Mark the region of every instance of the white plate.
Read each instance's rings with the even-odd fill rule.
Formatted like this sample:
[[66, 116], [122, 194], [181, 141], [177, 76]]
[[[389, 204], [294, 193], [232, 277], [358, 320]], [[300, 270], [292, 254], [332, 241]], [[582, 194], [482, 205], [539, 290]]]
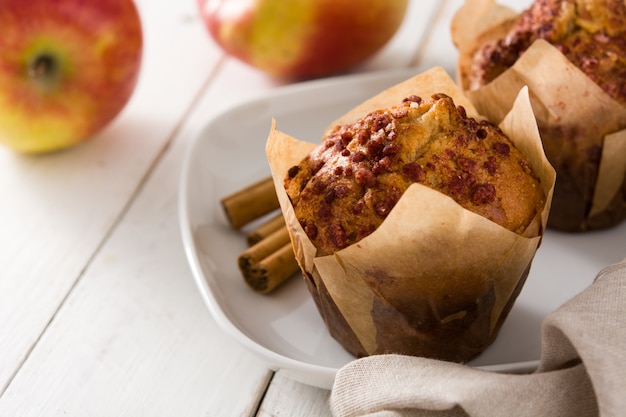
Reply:
[[[279, 370], [297, 381], [324, 388], [331, 388], [336, 371], [354, 358], [330, 337], [309, 296], [301, 277], [294, 278], [270, 295], [261, 295], [254, 292], [244, 283], [236, 264], [237, 256], [246, 248], [245, 231], [235, 232], [226, 223], [219, 201], [222, 197], [270, 174], [264, 149], [272, 118], [276, 118], [279, 129], [300, 139], [318, 143], [320, 133], [331, 121], [365, 99], [418, 72], [414, 69], [321, 80], [284, 87], [269, 95], [232, 107], [209, 122], [188, 149], [183, 169], [180, 196], [180, 220], [184, 246], [197, 285], [212, 315], [221, 327], [244, 346], [265, 360], [272, 369]], [[595, 276], [602, 268], [623, 258], [626, 254], [626, 223], [612, 230], [583, 234], [570, 234], [548, 231], [536, 256], [525, 286], [495, 342], [470, 365], [494, 371], [523, 372], [534, 369], [540, 356], [541, 322], [546, 315], [590, 284]]]

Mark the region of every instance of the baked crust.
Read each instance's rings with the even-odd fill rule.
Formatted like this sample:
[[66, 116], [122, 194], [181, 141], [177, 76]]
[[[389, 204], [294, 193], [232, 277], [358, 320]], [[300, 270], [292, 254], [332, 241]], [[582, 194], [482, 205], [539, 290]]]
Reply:
[[544, 39], [556, 47], [574, 64], [616, 101], [626, 105], [626, 3], [622, 0], [536, 0], [529, 8], [520, 14], [516, 21], [512, 22], [508, 33], [504, 36], [486, 43], [477, 50], [473, 57], [468, 80], [470, 89], [476, 89], [490, 82], [514, 64], [521, 55], [536, 39]]
[[467, 117], [462, 107], [457, 107], [448, 95], [438, 94], [425, 101], [416, 96], [409, 97], [396, 106], [372, 112], [356, 122], [335, 128], [322, 143], [297, 165], [291, 168], [285, 179], [285, 187], [299, 221], [310, 240], [322, 253], [330, 254], [355, 243], [372, 233], [384, 220], [405, 191], [412, 183], [417, 182], [448, 195], [463, 207], [483, 216], [512, 231], [521, 234], [545, 207], [546, 198], [527, 158], [519, 152], [498, 127], [486, 121], [480, 121]]

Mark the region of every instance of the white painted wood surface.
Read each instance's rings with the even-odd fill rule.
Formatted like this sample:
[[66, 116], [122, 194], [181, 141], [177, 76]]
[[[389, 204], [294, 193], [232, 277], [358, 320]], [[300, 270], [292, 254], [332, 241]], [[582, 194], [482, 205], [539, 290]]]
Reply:
[[[328, 391], [296, 383], [267, 369], [266, 365], [220, 331], [200, 298], [184, 256], [178, 225], [177, 204], [181, 165], [186, 147], [210, 116], [236, 102], [279, 88], [280, 83], [224, 55], [209, 39], [197, 15], [195, 1], [137, 0], [145, 30], [145, 52], [139, 85], [129, 105], [109, 127], [90, 142], [69, 151], [43, 157], [22, 157], [0, 148], [0, 386], [0, 416], [329, 416]], [[403, 28], [382, 53], [355, 70], [361, 72], [420, 64], [454, 70], [456, 52], [449, 39], [449, 20], [461, 1], [413, 0]]]
[[[200, 27], [193, 22], [193, 1], [182, 2], [173, 9], [164, 2], [139, 2], [145, 34], [145, 50], [140, 78], [136, 92], [122, 114], [97, 137], [84, 145], [69, 151], [42, 157], [19, 156], [0, 148], [0, 196], [0, 302], [0, 390], [8, 384], [44, 331], [94, 255], [105, 240], [142, 184], [144, 176], [159, 159], [163, 150], [220, 56], [219, 50], [207, 42]], [[184, 79], [186, 83], [178, 83], [175, 79]]]

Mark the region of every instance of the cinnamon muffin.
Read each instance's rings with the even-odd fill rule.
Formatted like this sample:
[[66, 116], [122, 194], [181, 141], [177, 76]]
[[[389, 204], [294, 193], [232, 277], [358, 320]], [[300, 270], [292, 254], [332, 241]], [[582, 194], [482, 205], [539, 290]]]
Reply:
[[[478, 47], [461, 51], [459, 74], [463, 85], [477, 107], [481, 107], [480, 102], [490, 101], [495, 91], [501, 96], [523, 84], [530, 86], [531, 97], [546, 154], [558, 174], [548, 226], [556, 229], [578, 232], [612, 227], [626, 219], [626, 179], [623, 172], [626, 156], [621, 145], [616, 145], [625, 134], [626, 124], [626, 3], [622, 0], [536, 0], [529, 8], [516, 16], [479, 32], [475, 40]], [[507, 70], [531, 55], [535, 65], [524, 64], [509, 74]], [[538, 45], [544, 42], [552, 46], [560, 57], [553, 56], [544, 46]], [[456, 43], [467, 42], [462, 39], [473, 35], [458, 33]], [[610, 135], [612, 151], [607, 151], [607, 139]], [[561, 56], [571, 69], [560, 64]], [[458, 20], [463, 18], [463, 12], [459, 12]], [[490, 93], [488, 87], [497, 84]], [[513, 97], [516, 90], [507, 96]]]
[[459, 89], [443, 68], [436, 67], [392, 86], [361, 103], [329, 125], [323, 132], [321, 145], [298, 140], [272, 127], [265, 147], [280, 205], [303, 278], [330, 335], [356, 357], [393, 352], [464, 363], [483, 352], [495, 339], [526, 280], [546, 224], [556, 175], [545, 157], [527, 89], [522, 89], [509, 112], [496, 127], [482, 115]]
[[420, 183], [449, 196], [466, 209], [481, 215], [516, 233], [523, 233], [546, 204], [546, 197], [527, 159], [494, 124], [468, 117], [462, 107], [456, 107], [453, 99], [444, 94], [435, 94], [428, 101], [412, 95], [396, 106], [372, 112], [353, 123], [336, 127], [321, 144], [297, 165], [290, 169], [285, 180], [285, 187], [299, 221], [307, 235], [318, 249], [327, 254], [333, 253], [359, 241], [373, 232], [384, 220], [407, 188], [413, 183]]

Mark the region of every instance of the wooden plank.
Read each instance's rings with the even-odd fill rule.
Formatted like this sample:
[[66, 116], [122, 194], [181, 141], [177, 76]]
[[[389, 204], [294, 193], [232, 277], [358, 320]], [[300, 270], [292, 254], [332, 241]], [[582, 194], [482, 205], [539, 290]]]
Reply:
[[283, 376], [281, 372], [277, 372], [274, 376], [262, 402], [256, 417], [290, 416], [307, 417], [331, 417], [332, 415], [329, 406], [330, 391], [301, 384]]

